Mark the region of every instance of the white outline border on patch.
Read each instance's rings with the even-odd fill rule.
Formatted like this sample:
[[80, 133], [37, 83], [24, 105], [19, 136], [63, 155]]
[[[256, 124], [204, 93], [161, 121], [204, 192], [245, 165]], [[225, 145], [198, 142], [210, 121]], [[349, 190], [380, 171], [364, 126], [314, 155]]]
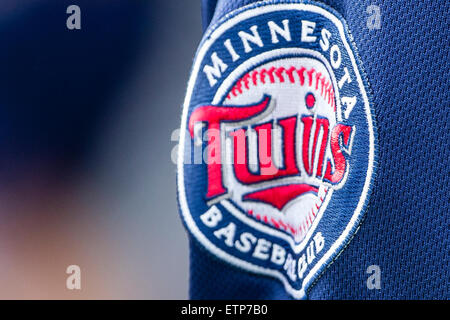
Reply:
[[[306, 298], [306, 289], [313, 280], [314, 275], [336, 255], [348, 239], [349, 235], [353, 228], [357, 227], [357, 223], [369, 192], [373, 171], [373, 167], [375, 156], [375, 138], [370, 104], [361, 75], [352, 50], [348, 42], [344, 26], [340, 19], [326, 9], [316, 5], [307, 3], [280, 4], [266, 4], [245, 10], [246, 6], [239, 9], [244, 11], [226, 21], [211, 33], [209, 38], [203, 42], [195, 58], [190, 78], [188, 82], [187, 91], [183, 106], [177, 168], [177, 181], [179, 202], [183, 218], [190, 231], [201, 244], [209, 251], [221, 259], [233, 265], [255, 273], [266, 275], [279, 279], [284, 285], [287, 292], [296, 299]], [[343, 44], [349, 55], [363, 99], [369, 133], [369, 145], [368, 168], [364, 185], [358, 205], [344, 231], [323, 256], [314, 266], [305, 277], [299, 290], [293, 288], [283, 274], [279, 271], [258, 266], [233, 256], [214, 245], [199, 229], [193, 219], [187, 204], [184, 181], [184, 159], [185, 133], [190, 102], [194, 87], [204, 55], [219, 37], [230, 28], [243, 20], [266, 13], [283, 10], [291, 10], [313, 12], [321, 15], [328, 19], [337, 27]]]

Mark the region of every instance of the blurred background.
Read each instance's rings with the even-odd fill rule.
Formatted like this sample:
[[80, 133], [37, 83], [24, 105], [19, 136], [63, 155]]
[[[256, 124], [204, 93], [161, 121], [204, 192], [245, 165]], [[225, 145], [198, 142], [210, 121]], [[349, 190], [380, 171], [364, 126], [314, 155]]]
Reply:
[[[0, 5], [0, 299], [172, 299], [183, 299], [188, 297], [188, 241], [179, 216], [176, 199], [176, 167], [170, 157], [176, 142], [171, 140], [173, 132], [179, 125], [184, 92], [194, 54], [201, 37], [200, 0], [179, 1], [155, 0], [1, 0]], [[67, 290], [66, 285], [66, 267], [74, 264], [81, 267], [81, 290]], [[81, 10], [81, 30], [69, 30], [66, 26], [68, 5], [78, 5]]]

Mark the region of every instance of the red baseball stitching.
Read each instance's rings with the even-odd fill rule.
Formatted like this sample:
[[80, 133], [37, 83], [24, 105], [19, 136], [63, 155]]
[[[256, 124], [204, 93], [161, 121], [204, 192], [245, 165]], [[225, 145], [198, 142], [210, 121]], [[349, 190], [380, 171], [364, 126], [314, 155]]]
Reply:
[[297, 83], [302, 86], [307, 85], [311, 88], [315, 83], [315, 90], [318, 91], [320, 85], [320, 94], [328, 103], [333, 109], [333, 111], [336, 111], [335, 99], [333, 87], [330, 81], [329, 81], [313, 68], [308, 70], [304, 67], [298, 68], [291, 66], [287, 69], [283, 67], [275, 67], [273, 66], [268, 69], [264, 68], [247, 73], [241, 78], [237, 82], [232, 88], [230, 92], [227, 96], [227, 99], [231, 99], [232, 96], [235, 97], [243, 93], [244, 89], [249, 90], [252, 84], [254, 88], [259, 85], [264, 84], [268, 81], [273, 84], [277, 82], [282, 83], [288, 81], [293, 84]]
[[[317, 207], [317, 212], [314, 211], [314, 208], [311, 208], [311, 211], [305, 218], [297, 229], [289, 223], [285, 222], [281, 217], [278, 221], [271, 217], [270, 218], [266, 215], [255, 214], [252, 210], [248, 210], [247, 214], [259, 221], [271, 225], [280, 230], [283, 230], [289, 232], [295, 237], [298, 233], [302, 238], [309, 229], [309, 227], [313, 222], [323, 203], [324, 199], [323, 197], [319, 197], [320, 200], [319, 205], [315, 203], [316, 209]], [[326, 194], [329, 190], [325, 188], [324, 190]]]

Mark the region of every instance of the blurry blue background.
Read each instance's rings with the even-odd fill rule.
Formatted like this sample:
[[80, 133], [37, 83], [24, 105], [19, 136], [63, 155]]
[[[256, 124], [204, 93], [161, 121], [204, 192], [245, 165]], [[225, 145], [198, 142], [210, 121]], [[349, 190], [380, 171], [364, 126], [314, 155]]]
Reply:
[[[192, 59], [201, 37], [200, 1], [134, 0], [2, 0], [0, 4], [0, 298], [106, 298], [187, 298], [188, 276], [188, 250], [187, 239], [178, 215], [176, 200], [175, 175], [176, 166], [171, 159], [171, 153], [177, 141], [171, 141], [173, 131], [179, 126], [181, 105]], [[66, 290], [66, 267], [72, 264], [80, 265], [82, 274], [82, 291]], [[73, 3], [81, 8], [81, 30], [68, 30], [66, 26], [66, 8]]]

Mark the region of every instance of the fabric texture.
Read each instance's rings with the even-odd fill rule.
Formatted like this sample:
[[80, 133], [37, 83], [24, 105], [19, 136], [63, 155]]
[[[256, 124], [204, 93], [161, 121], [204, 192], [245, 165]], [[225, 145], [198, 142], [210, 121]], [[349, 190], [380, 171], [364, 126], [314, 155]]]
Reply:
[[[370, 84], [375, 112], [378, 135], [378, 155], [377, 174], [365, 218], [360, 229], [345, 250], [323, 273], [307, 294], [309, 299], [449, 299], [450, 274], [449, 269], [449, 165], [449, 109], [450, 105], [448, 71], [449, 62], [448, 44], [450, 39], [448, 32], [450, 5], [447, 1], [419, 1], [415, 2], [387, 0], [380, 2], [358, 0], [322, 1], [336, 10], [347, 20]], [[194, 299], [291, 299], [279, 281], [243, 271], [218, 260], [201, 247], [195, 240], [190, 239], [190, 297]], [[212, 18], [212, 24], [230, 11], [255, 1], [243, 0], [218, 0]], [[366, 25], [369, 14], [365, 11], [369, 5], [378, 5], [381, 10], [381, 29], [369, 30]], [[365, 272], [370, 265], [378, 265], [381, 270], [381, 289], [369, 290], [366, 284], [369, 275]]]

